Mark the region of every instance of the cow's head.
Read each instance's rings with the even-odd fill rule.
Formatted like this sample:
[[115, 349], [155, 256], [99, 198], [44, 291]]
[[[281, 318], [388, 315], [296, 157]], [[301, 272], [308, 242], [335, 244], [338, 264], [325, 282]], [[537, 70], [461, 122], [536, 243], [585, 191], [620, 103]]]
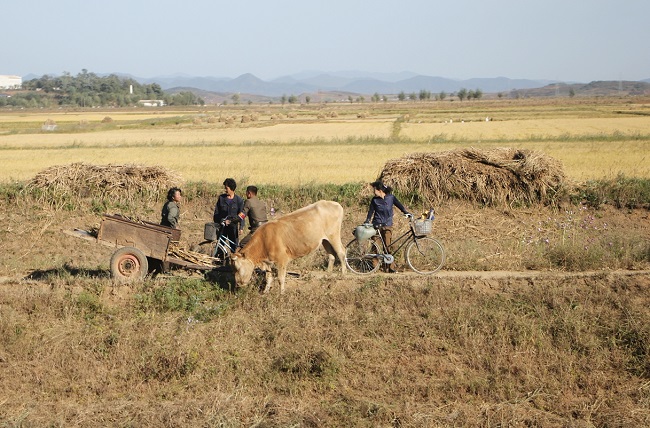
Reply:
[[237, 252], [231, 255], [231, 265], [235, 274], [235, 281], [238, 286], [243, 286], [247, 285], [250, 281], [252, 277], [254, 270], [254, 266], [253, 262], [240, 253]]

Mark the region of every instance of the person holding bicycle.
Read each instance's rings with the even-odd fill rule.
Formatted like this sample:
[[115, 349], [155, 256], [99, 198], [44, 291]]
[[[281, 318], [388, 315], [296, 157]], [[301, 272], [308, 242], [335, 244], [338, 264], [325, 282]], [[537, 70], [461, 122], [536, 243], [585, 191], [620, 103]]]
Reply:
[[[378, 230], [386, 246], [390, 246], [392, 239], [393, 213], [394, 207], [397, 207], [400, 211], [406, 215], [411, 215], [402, 204], [392, 193], [392, 188], [386, 185], [381, 181], [376, 181], [370, 184], [374, 190], [374, 196], [370, 202], [368, 213], [365, 222], [370, 223]], [[396, 272], [393, 262], [387, 268], [387, 272], [392, 273]], [[372, 237], [376, 240], [380, 240], [380, 237]]]
[[244, 200], [239, 196], [235, 194], [236, 182], [233, 178], [227, 178], [223, 183], [225, 192], [219, 196], [214, 210], [213, 219], [214, 223], [224, 223], [224, 227], [223, 234], [234, 243], [231, 249], [234, 253], [237, 247], [239, 231], [239, 225], [245, 217], [244, 211]]

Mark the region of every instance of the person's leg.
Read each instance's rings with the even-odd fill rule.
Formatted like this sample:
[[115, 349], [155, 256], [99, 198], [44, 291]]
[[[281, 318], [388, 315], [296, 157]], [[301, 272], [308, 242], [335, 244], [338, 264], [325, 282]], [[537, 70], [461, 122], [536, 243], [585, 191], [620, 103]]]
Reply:
[[[389, 252], [389, 249], [392, 242], [392, 227], [384, 227], [381, 232], [383, 235], [384, 241], [386, 245], [386, 251]], [[395, 266], [394, 262], [389, 265], [385, 267], [388, 272], [395, 271]]]

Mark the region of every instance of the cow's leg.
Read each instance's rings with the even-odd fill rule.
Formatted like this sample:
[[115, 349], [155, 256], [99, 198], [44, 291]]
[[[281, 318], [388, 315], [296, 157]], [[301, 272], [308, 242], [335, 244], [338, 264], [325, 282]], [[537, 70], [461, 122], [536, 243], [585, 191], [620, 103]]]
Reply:
[[265, 280], [266, 278], [265, 286], [263, 292], [266, 293], [268, 292], [271, 286], [273, 279], [272, 271], [270, 268], [265, 271]]
[[333, 240], [323, 240], [323, 245], [329, 255], [330, 259], [328, 263], [328, 271], [332, 270], [334, 262], [334, 256], [338, 257], [339, 261], [341, 265], [342, 272], [345, 273], [346, 269], [345, 260], [345, 249], [342, 244], [340, 238], [337, 240], [335, 236]]
[[335, 251], [334, 249], [328, 240], [323, 240], [322, 242], [322, 246], [323, 246], [328, 255], [328, 260], [327, 271], [330, 272], [334, 269], [333, 268], [335, 260]]
[[277, 267], [277, 271], [278, 279], [280, 283], [280, 293], [283, 294], [285, 289], [285, 285], [287, 270], [287, 266], [288, 265], [284, 264], [282, 265], [278, 265]]

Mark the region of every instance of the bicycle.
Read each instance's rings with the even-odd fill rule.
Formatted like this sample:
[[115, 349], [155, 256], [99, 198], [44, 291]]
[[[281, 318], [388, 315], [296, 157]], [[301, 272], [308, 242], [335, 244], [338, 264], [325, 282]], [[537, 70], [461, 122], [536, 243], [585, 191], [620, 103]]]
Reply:
[[[230, 260], [233, 250], [236, 246], [235, 242], [228, 238], [224, 233], [225, 223], [225, 219], [224, 218], [215, 229], [216, 223], [210, 223], [206, 224], [206, 229], [204, 232], [204, 241], [200, 244], [210, 243], [211, 245], [210, 253], [216, 266], [222, 268], [230, 266]], [[218, 230], [218, 234], [215, 240], [215, 234]]]
[[[389, 265], [393, 263], [395, 259], [394, 255], [405, 247], [405, 258], [410, 268], [417, 273], [425, 275], [433, 274], [441, 269], [445, 261], [445, 252], [440, 242], [433, 238], [426, 236], [432, 231], [432, 220], [414, 220], [413, 216], [408, 213], [409, 223], [409, 230], [396, 239], [387, 247], [378, 229], [371, 225], [365, 224], [355, 228], [355, 238], [346, 247], [346, 256], [345, 261], [348, 268], [353, 272], [359, 274], [369, 274], [377, 271], [382, 263]], [[381, 250], [377, 241], [381, 242]]]

